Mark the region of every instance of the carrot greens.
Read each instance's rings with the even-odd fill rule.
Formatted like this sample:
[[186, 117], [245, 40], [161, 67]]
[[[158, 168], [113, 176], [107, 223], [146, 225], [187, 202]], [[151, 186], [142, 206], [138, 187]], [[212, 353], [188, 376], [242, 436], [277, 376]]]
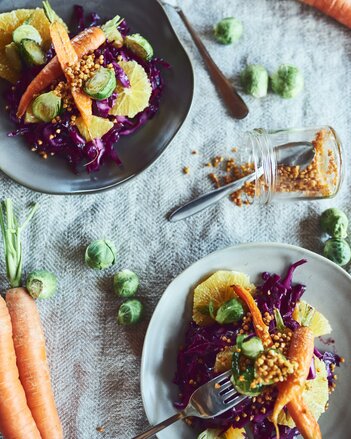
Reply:
[[11, 287], [19, 287], [21, 283], [22, 271], [22, 251], [21, 234], [30, 221], [38, 207], [35, 203], [31, 208], [27, 217], [21, 226], [14, 212], [12, 200], [10, 199], [6, 199], [0, 203], [0, 227], [3, 238], [7, 275]]

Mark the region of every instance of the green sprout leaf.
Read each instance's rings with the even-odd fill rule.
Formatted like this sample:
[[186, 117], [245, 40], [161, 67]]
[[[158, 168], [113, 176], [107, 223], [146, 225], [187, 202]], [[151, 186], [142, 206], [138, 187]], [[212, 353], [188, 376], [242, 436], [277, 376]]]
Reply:
[[17, 287], [21, 285], [22, 269], [22, 251], [21, 234], [30, 221], [38, 207], [38, 205], [34, 204], [22, 225], [20, 225], [14, 213], [12, 199], [5, 199], [0, 206], [0, 226], [4, 244], [4, 249], [6, 265], [7, 275], [11, 287]]
[[276, 323], [277, 328], [279, 331], [283, 331], [287, 328], [286, 327], [283, 320], [282, 316], [280, 312], [277, 308], [274, 308], [274, 316]]

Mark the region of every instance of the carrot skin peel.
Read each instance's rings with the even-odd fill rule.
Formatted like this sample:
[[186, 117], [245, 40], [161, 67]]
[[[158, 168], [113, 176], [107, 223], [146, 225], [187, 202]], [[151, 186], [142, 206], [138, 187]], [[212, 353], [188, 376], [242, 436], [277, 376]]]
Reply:
[[318, 9], [322, 12], [331, 17], [335, 19], [347, 27], [351, 28], [351, 0], [300, 0], [300, 1]]
[[251, 313], [256, 334], [261, 340], [264, 346], [267, 347], [271, 346], [273, 343], [272, 339], [270, 335], [268, 326], [264, 322], [260, 311], [252, 295], [248, 291], [241, 287], [236, 285], [231, 286], [242, 301], [243, 300], [249, 309]]
[[[52, 82], [60, 77], [63, 73], [62, 69], [57, 56], [55, 56], [37, 75], [28, 86], [21, 98], [17, 112], [17, 117], [22, 117], [27, 109], [28, 106], [34, 97], [51, 85]], [[106, 39], [105, 35], [101, 28], [97, 27], [94, 27], [86, 29], [72, 39], [71, 42], [78, 57], [79, 58], [91, 51], [94, 51], [104, 43]]]
[[14, 348], [16, 353], [19, 376], [26, 395], [28, 406], [30, 409], [35, 422], [40, 433], [39, 438], [44, 439], [63, 439], [63, 433], [61, 424], [56, 407], [50, 380], [50, 375], [46, 357], [45, 340], [38, 311], [35, 302], [30, 296], [24, 288], [16, 288], [9, 290], [6, 294], [6, 301], [12, 323]]
[[0, 295], [0, 357], [2, 361], [0, 361], [0, 430], [6, 439], [41, 439], [41, 436], [28, 406], [24, 389], [19, 378], [19, 374], [16, 362], [16, 357], [12, 333], [12, 327], [10, 315], [4, 299]]
[[302, 397], [294, 398], [287, 406], [290, 415], [295, 423], [296, 426], [304, 439], [322, 439], [322, 437], [319, 425], [313, 415], [305, 404]]

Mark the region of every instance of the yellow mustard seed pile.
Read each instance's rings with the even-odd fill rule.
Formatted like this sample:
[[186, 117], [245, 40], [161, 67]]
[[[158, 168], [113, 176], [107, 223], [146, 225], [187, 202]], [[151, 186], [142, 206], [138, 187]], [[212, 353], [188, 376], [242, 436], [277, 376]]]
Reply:
[[276, 349], [270, 349], [262, 354], [256, 361], [257, 367], [257, 378], [251, 383], [251, 387], [253, 388], [261, 384], [268, 384], [282, 382], [286, 380], [288, 376], [294, 372], [298, 366], [297, 362], [290, 361], [279, 353]]
[[[318, 132], [315, 139], [312, 143], [315, 149], [315, 156], [312, 162], [306, 169], [302, 169], [298, 166], [291, 166], [279, 165], [276, 170], [275, 182], [271, 190], [276, 193], [296, 193], [301, 194], [306, 197], [327, 197], [333, 194], [338, 183], [339, 177], [338, 167], [335, 155], [332, 149], [325, 149], [330, 135], [329, 131], [323, 129]], [[226, 158], [217, 154], [212, 160], [207, 162], [204, 166], [212, 169], [208, 176], [215, 188], [224, 186], [254, 172], [255, 168], [254, 163], [239, 163], [237, 157], [232, 157]], [[232, 193], [230, 197], [234, 204], [240, 207], [251, 204], [256, 196], [260, 195], [259, 191], [269, 189], [263, 175], [258, 182], [258, 184], [254, 181], [245, 184], [242, 189]], [[237, 153], [237, 148], [231, 148], [233, 153]]]
[[[337, 186], [338, 178], [338, 169], [333, 151], [329, 149], [325, 152], [325, 145], [330, 133], [325, 130], [321, 130], [317, 134], [313, 143], [315, 151], [315, 156], [313, 161], [306, 169], [302, 170], [297, 166], [292, 167], [286, 166], [278, 166], [277, 173], [277, 191], [282, 192], [302, 192], [307, 196], [329, 196], [333, 194], [335, 186]], [[327, 161], [325, 155], [327, 153]], [[324, 166], [327, 162], [327, 167]]]
[[[71, 64], [65, 69], [65, 73], [68, 77], [70, 81], [55, 81], [51, 86], [51, 90], [53, 90], [57, 96], [61, 98], [63, 103], [63, 107], [67, 112], [72, 112], [74, 108], [74, 99], [73, 101], [72, 91], [79, 91], [83, 86], [84, 82], [93, 76], [97, 70], [99, 70], [104, 63], [104, 55], [97, 57], [92, 52], [85, 55], [75, 64]], [[72, 115], [70, 124], [75, 125], [77, 115]], [[52, 120], [52, 123], [60, 122], [61, 118], [58, 116]], [[113, 64], [109, 64], [107, 68], [113, 68]]]
[[[63, 108], [69, 112], [73, 111], [72, 110], [73, 103], [73, 99], [70, 86], [67, 82], [63, 81], [59, 81], [57, 84], [53, 84], [51, 87], [55, 94], [62, 99], [63, 104]], [[58, 116], [51, 122], [55, 123], [60, 121], [60, 117]]]
[[104, 62], [104, 58], [101, 54], [97, 59], [94, 53], [89, 53], [91, 54], [84, 55], [77, 63], [73, 64], [69, 64], [65, 70], [65, 74], [70, 78], [70, 84], [73, 91], [78, 91], [83, 85], [83, 83], [93, 76], [97, 70], [99, 70], [101, 66]]
[[[220, 164], [225, 165], [219, 168], [219, 174], [212, 172], [208, 175], [213, 184], [217, 188], [238, 180], [241, 178], [254, 172], [254, 165], [249, 163], [243, 164], [237, 164], [234, 158], [225, 159], [221, 156], [217, 156], [212, 161], [207, 163], [206, 166], [211, 167], [218, 168]], [[246, 183], [240, 190], [233, 192], [230, 196], [230, 198], [237, 206], [250, 205], [255, 195], [255, 182], [250, 183]]]

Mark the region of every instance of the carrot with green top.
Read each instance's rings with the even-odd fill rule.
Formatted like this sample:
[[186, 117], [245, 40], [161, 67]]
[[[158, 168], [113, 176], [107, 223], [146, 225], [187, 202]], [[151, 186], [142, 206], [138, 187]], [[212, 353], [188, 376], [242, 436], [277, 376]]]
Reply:
[[[71, 40], [70, 41], [79, 59], [90, 52], [92, 52], [101, 46], [105, 42], [107, 38], [110, 40], [114, 38], [114, 34], [117, 32], [117, 27], [121, 21], [121, 19], [118, 15], [101, 27], [93, 27], [85, 29]], [[56, 55], [38, 74], [30, 83], [22, 96], [17, 111], [17, 117], [22, 117], [26, 111], [33, 98], [51, 85], [53, 81], [59, 78], [63, 73], [58, 57]]]
[[[20, 287], [22, 270], [22, 254], [21, 233], [32, 217], [37, 207], [33, 207], [25, 222], [20, 226], [14, 214], [11, 200], [7, 199], [0, 205], [0, 226], [3, 237], [8, 280], [12, 288], [6, 294], [6, 302], [12, 329], [12, 337], [19, 377], [25, 396], [27, 408], [30, 412], [39, 433], [35, 436], [35, 430], [32, 429], [30, 435], [21, 434], [21, 428], [22, 420], [18, 420], [18, 428], [13, 427], [12, 432], [4, 435], [6, 439], [63, 439], [62, 428], [56, 407], [51, 386], [49, 370], [46, 356], [45, 341], [38, 311], [35, 302], [25, 289]], [[22, 404], [18, 406], [18, 410], [23, 410], [24, 416], [28, 419], [26, 413], [26, 407]], [[5, 396], [0, 395], [0, 406], [7, 403]], [[0, 418], [1, 427], [5, 432], [6, 420]], [[17, 399], [21, 402], [21, 389], [17, 387]], [[6, 374], [0, 374], [0, 380], [6, 380]], [[13, 376], [9, 375], [9, 387], [13, 381]], [[1, 358], [8, 359], [0, 352]], [[22, 416], [20, 411], [18, 418]], [[13, 371], [13, 375], [17, 373]]]

